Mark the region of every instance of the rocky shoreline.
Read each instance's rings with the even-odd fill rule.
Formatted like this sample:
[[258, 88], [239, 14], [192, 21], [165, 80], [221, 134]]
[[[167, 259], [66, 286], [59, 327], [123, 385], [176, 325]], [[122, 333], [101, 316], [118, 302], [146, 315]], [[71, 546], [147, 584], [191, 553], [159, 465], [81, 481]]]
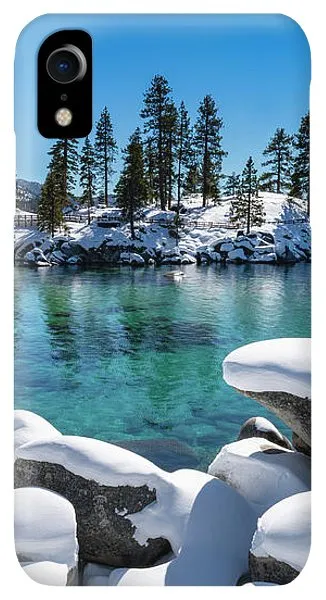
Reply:
[[157, 212], [157, 222], [140, 222], [136, 229], [136, 239], [131, 238], [130, 227], [126, 224], [116, 228], [103, 228], [96, 221], [84, 226], [68, 235], [57, 235], [52, 238], [48, 235], [37, 230], [29, 231], [17, 239], [15, 246], [15, 263], [35, 267], [62, 265], [108, 266], [123, 265], [138, 267], [149, 265], [177, 265], [222, 263], [247, 264], [293, 264], [299, 262], [311, 262], [310, 224], [301, 216], [287, 208], [281, 218], [274, 226], [254, 230], [247, 235], [243, 231], [229, 230], [227, 228], [210, 226], [203, 221], [202, 226], [188, 224], [177, 230], [175, 223], [175, 212]]
[[[23, 568], [36, 581], [58, 585], [242, 585], [248, 581], [255, 585], [284, 584], [296, 577], [306, 562], [310, 545], [310, 436], [305, 436], [301, 452], [264, 417], [251, 417], [241, 428], [237, 439], [221, 449], [205, 473], [194, 469], [180, 469], [170, 473], [137, 454], [119, 446], [98, 440], [62, 434], [41, 417], [28, 411], [16, 410], [15, 415], [15, 536], [17, 554]], [[251, 344], [234, 351], [223, 362], [224, 377], [231, 386], [248, 390], [248, 381], [252, 382], [251, 391], [261, 393], [259, 400], [280, 390], [301, 400], [310, 419], [310, 343], [302, 339], [281, 339]], [[300, 436], [301, 411], [297, 402], [288, 400], [287, 408], [296, 442]], [[269, 409], [282, 417], [277, 404]]]

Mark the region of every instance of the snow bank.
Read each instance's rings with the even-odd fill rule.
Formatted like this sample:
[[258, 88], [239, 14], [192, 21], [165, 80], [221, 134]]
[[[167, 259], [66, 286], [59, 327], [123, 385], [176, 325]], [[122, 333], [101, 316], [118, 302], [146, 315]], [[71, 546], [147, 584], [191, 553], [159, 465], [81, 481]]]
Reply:
[[40, 439], [52, 439], [61, 436], [61, 433], [47, 421], [40, 416], [32, 412], [24, 410], [14, 410], [14, 445], [15, 451], [20, 446], [26, 443]]
[[306, 456], [279, 446], [262, 438], [256, 437], [245, 439], [225, 445], [208, 468], [208, 473], [225, 481], [245, 497], [255, 510], [257, 515], [261, 515], [272, 505], [287, 497], [300, 492], [307, 492], [310, 488], [310, 478], [311, 460]]
[[286, 563], [299, 572], [303, 569], [308, 557], [310, 549], [311, 525], [311, 492], [306, 492], [294, 495], [284, 499], [270, 508], [258, 521], [256, 531], [252, 541], [251, 552], [255, 557], [274, 557], [277, 561]]
[[66, 564], [62, 564], [49, 561], [42, 561], [28, 564], [21, 564], [25, 572], [32, 580], [36, 582], [44, 585], [59, 586], [66, 586], [68, 577], [69, 570]]
[[48, 561], [65, 565], [69, 569], [76, 568], [78, 556], [78, 546], [76, 534], [76, 521], [74, 508], [65, 498], [47, 490], [39, 488], [20, 488], [15, 490], [15, 538], [16, 552], [20, 561], [29, 562], [39, 562]]
[[189, 517], [184, 541], [176, 558], [166, 563], [149, 568], [141, 569], [115, 569], [109, 577], [109, 585], [113, 586], [154, 585], [166, 586], [235, 585], [240, 577], [248, 568], [248, 551], [253, 531], [255, 527], [256, 517], [246, 501], [233, 489], [217, 479], [212, 479], [207, 481], [197, 495]]
[[223, 377], [228, 384], [240, 390], [256, 392], [273, 391], [286, 392], [304, 398], [311, 398], [311, 338], [283, 338], [257, 342], [238, 348], [229, 354], [223, 362]]

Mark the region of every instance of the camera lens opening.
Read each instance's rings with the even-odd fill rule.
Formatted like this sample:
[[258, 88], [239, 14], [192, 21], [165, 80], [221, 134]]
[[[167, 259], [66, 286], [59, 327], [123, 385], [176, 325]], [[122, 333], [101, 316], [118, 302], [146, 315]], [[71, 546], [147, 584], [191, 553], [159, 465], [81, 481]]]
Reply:
[[64, 84], [70, 83], [81, 80], [85, 75], [87, 68], [86, 58], [80, 49], [72, 45], [66, 45], [53, 51], [47, 59], [46, 68], [49, 75], [56, 82]]

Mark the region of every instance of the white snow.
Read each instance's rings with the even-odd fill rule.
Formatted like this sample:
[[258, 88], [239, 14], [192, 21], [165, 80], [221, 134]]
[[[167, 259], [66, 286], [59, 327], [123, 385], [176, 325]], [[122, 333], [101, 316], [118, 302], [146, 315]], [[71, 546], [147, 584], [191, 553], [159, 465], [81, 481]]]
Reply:
[[248, 568], [248, 550], [256, 521], [255, 515], [245, 500], [229, 486], [216, 479], [209, 479], [203, 486], [194, 501], [187, 525], [184, 542], [176, 558], [157, 566], [143, 569], [115, 569], [110, 576], [109, 585], [127, 586], [140, 585], [149, 586], [153, 585], [166, 586], [235, 585], [238, 579]]
[[36, 582], [44, 585], [59, 586], [67, 586], [67, 578], [69, 569], [67, 565], [53, 562], [49, 561], [41, 561], [37, 562], [28, 564], [22, 566], [25, 572], [32, 580]]
[[47, 490], [35, 487], [36, 488], [19, 488], [15, 490], [15, 544], [18, 557], [21, 561], [30, 562], [37, 562], [48, 561], [63, 564], [70, 568], [76, 567], [78, 555], [78, 545], [76, 535], [76, 521], [74, 508], [70, 502], [58, 494]]
[[303, 568], [307, 560], [310, 549], [311, 525], [311, 492], [304, 492], [286, 498], [271, 507], [262, 517], [258, 519], [257, 528], [252, 542], [251, 551], [256, 557], [264, 557], [271, 556], [281, 562], [285, 562], [293, 568], [300, 572]]
[[241, 390], [254, 392], [273, 391], [286, 392], [304, 398], [311, 398], [311, 338], [281, 338], [257, 342], [238, 348], [229, 354], [223, 362], [223, 377], [229, 385]]
[[83, 572], [82, 581], [82, 586], [106, 586], [110, 585], [109, 580], [111, 574], [114, 568], [105, 565], [94, 563], [87, 563], [84, 568]]
[[308, 491], [310, 487], [310, 481], [311, 463], [310, 458], [300, 453], [283, 448], [263, 438], [255, 437], [234, 442], [224, 446], [208, 468], [208, 473], [224, 480], [246, 498], [258, 515], [263, 514], [269, 507], [283, 499], [296, 493]]
[[14, 410], [14, 445], [15, 451], [20, 446], [26, 443], [40, 439], [52, 439], [61, 436], [61, 433], [47, 421], [42, 417], [32, 412], [25, 410]]
[[255, 418], [255, 426], [258, 431], [265, 432], [272, 432], [274, 433], [278, 436], [280, 436], [280, 431], [279, 433], [278, 429], [274, 426], [275, 425], [265, 418], [260, 416]]
[[99, 440], [72, 436], [62, 436], [53, 440], [32, 442], [18, 448], [17, 455], [21, 458], [58, 464], [63, 466], [72, 473], [108, 486], [137, 486], [146, 485], [151, 489], [155, 489], [157, 500], [149, 505], [139, 512], [125, 516], [136, 527], [134, 538], [144, 546], [149, 538], [163, 537], [169, 540], [174, 553], [178, 552], [183, 542], [186, 524], [194, 502], [204, 486], [213, 479], [210, 475], [194, 470], [180, 470], [173, 473], [168, 473], [160, 469], [144, 458], [127, 450]]

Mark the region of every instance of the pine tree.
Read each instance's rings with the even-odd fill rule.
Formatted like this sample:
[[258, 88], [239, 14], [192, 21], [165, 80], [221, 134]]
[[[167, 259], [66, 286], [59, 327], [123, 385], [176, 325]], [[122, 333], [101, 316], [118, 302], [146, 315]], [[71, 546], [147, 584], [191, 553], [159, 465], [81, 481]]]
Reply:
[[69, 205], [76, 183], [78, 172], [79, 163], [78, 148], [78, 140], [74, 138], [70, 139], [64, 138], [66, 139], [60, 139], [55, 142], [48, 153], [51, 157], [49, 168], [54, 170], [61, 182], [60, 184], [62, 197], [61, 200], [62, 204], [62, 208]]
[[188, 167], [188, 168], [185, 174], [184, 182], [183, 187], [183, 195], [190, 195], [200, 193], [201, 189], [201, 181], [200, 168], [195, 156], [193, 154]]
[[140, 208], [146, 204], [148, 196], [148, 191], [144, 163], [143, 148], [140, 129], [138, 127], [130, 138], [127, 146], [124, 151], [124, 165], [118, 182], [115, 189], [117, 201], [117, 205], [123, 209], [125, 216], [129, 219], [132, 239], [135, 239], [135, 231], [134, 226], [135, 212]]
[[263, 155], [269, 157], [266, 161], [262, 163], [262, 167], [268, 167], [268, 170], [263, 173], [260, 179], [261, 189], [278, 193], [283, 193], [287, 191], [290, 185], [291, 165], [291, 151], [292, 137], [285, 132], [284, 128], [278, 128], [263, 153]]
[[155, 154], [153, 148], [153, 139], [149, 136], [146, 140], [144, 144], [144, 158], [145, 172], [148, 190], [148, 199], [150, 203], [153, 203], [155, 196], [155, 190], [157, 190], [157, 171], [155, 163]]
[[176, 138], [177, 169], [177, 191], [178, 213], [180, 209], [181, 194], [185, 179], [185, 171], [189, 165], [192, 157], [191, 152], [191, 142], [192, 134], [190, 124], [190, 119], [184, 103], [182, 100], [179, 108], [177, 125]]
[[95, 147], [96, 169], [98, 182], [101, 186], [104, 194], [104, 200], [107, 207], [109, 203], [109, 187], [110, 179], [113, 173], [113, 164], [117, 151], [117, 145], [113, 135], [113, 128], [109, 112], [106, 106], [105, 106], [101, 113], [99, 120], [96, 125], [95, 142], [94, 149]]
[[214, 200], [218, 200], [220, 194], [219, 183], [221, 173], [223, 157], [228, 154], [222, 150], [221, 144], [222, 138], [220, 131], [223, 126], [223, 121], [218, 115], [218, 110], [215, 102], [211, 95], [206, 95], [198, 109], [198, 117], [195, 126], [195, 146], [201, 165], [203, 206], [205, 207], [209, 198], [213, 198]]
[[96, 190], [95, 185], [95, 167], [96, 163], [94, 149], [92, 144], [88, 136], [87, 136], [85, 140], [84, 145], [82, 149], [80, 160], [80, 186], [83, 191], [82, 198], [82, 202], [86, 203], [88, 211], [88, 225], [91, 221], [90, 216], [90, 208], [93, 204], [93, 198]]
[[307, 205], [307, 215], [310, 216], [310, 123], [309, 112], [301, 120], [299, 130], [297, 134], [295, 134], [293, 144], [295, 152], [293, 163], [293, 168], [290, 193], [291, 196], [300, 198], [306, 201]]
[[166, 156], [167, 145], [169, 138], [169, 128], [171, 128], [171, 120], [168, 115], [171, 111], [171, 99], [170, 97], [171, 89], [165, 77], [161, 75], [155, 75], [151, 82], [149, 89], [145, 92], [144, 99], [144, 107], [140, 113], [145, 122], [144, 132], [150, 134], [151, 142], [153, 165], [153, 171], [156, 175], [153, 179], [157, 187], [154, 191], [159, 200], [161, 209], [166, 210], [168, 190], [169, 186], [167, 182], [167, 163], [171, 165], [170, 158]]
[[258, 185], [257, 172], [254, 166], [254, 162], [251, 156], [250, 156], [242, 173], [241, 184], [238, 190], [236, 199], [231, 202], [230, 221], [246, 227], [247, 235], [250, 231], [252, 226], [260, 226], [263, 224], [265, 216], [263, 202], [258, 193]]
[[234, 172], [231, 175], [226, 178], [226, 182], [224, 187], [224, 191], [227, 196], [232, 196], [236, 197], [237, 196], [240, 185], [240, 175], [239, 175]]
[[165, 166], [164, 167], [164, 182], [165, 194], [168, 209], [170, 210], [173, 197], [173, 189], [176, 177], [175, 166], [175, 153], [177, 133], [178, 112], [173, 102], [172, 101], [168, 103], [165, 116], [164, 137], [164, 149], [163, 153]]
[[61, 186], [58, 186], [58, 182], [52, 170], [50, 170], [42, 187], [38, 210], [38, 228], [42, 231], [48, 231], [53, 238], [56, 228], [60, 227], [63, 221], [62, 204], [62, 191]]

